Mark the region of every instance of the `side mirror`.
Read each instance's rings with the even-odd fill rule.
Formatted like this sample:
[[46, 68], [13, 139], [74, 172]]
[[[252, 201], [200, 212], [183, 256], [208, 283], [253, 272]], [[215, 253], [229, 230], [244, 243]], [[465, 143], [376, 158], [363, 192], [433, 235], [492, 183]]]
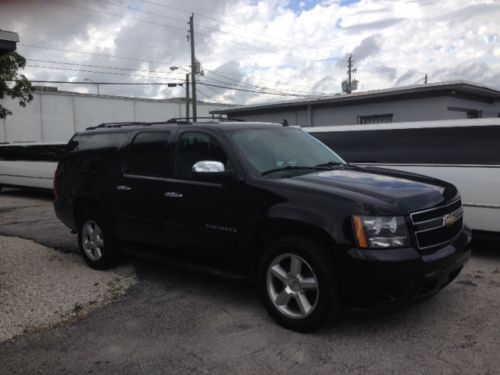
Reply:
[[195, 177], [201, 180], [215, 180], [220, 181], [233, 179], [234, 173], [225, 170], [224, 164], [218, 161], [199, 161], [192, 166], [192, 171]]

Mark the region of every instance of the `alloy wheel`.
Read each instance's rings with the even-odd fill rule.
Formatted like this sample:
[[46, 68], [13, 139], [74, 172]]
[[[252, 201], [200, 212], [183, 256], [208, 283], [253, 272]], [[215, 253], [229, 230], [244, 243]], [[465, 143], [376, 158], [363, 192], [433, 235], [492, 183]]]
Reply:
[[103, 233], [100, 227], [95, 221], [91, 220], [87, 220], [83, 225], [81, 239], [82, 243], [82, 247], [85, 253], [90, 260], [95, 262], [101, 260], [104, 249], [104, 244]]
[[266, 281], [267, 291], [272, 302], [277, 309], [286, 316], [297, 319], [302, 319], [312, 314], [316, 307], [319, 299], [319, 287], [317, 278], [312, 268], [306, 260], [296, 254], [286, 253], [278, 256], [270, 263], [267, 269]]

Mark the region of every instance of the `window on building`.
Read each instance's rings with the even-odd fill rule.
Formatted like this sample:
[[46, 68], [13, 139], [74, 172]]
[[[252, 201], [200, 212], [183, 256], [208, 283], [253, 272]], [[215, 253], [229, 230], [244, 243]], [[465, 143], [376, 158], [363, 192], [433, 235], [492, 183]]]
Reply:
[[465, 113], [465, 118], [472, 119], [477, 118], [481, 118], [484, 116], [483, 115], [482, 111], [475, 109], [459, 107], [453, 107], [449, 106], [448, 108], [447, 106], [448, 111], [462, 112]]
[[357, 123], [360, 124], [370, 124], [387, 123], [391, 123], [393, 120], [393, 114], [381, 114], [377, 115], [359, 116], [358, 115], [358, 119]]
[[152, 176], [163, 176], [168, 162], [167, 158], [168, 144], [170, 133], [168, 132], [143, 132], [145, 133], [140, 133], [134, 138], [127, 155], [127, 162], [126, 167], [127, 173], [139, 175]]
[[467, 116], [468, 119], [481, 118], [481, 111], [473, 110], [472, 111], [468, 111], [466, 112]]

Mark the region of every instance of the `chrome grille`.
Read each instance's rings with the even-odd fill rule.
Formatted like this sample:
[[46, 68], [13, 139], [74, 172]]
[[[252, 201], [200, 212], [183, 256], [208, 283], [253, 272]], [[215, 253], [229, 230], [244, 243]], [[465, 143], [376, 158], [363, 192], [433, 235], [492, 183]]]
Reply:
[[425, 250], [448, 244], [459, 235], [463, 227], [463, 210], [461, 200], [459, 199], [446, 205], [430, 209], [417, 212], [410, 214], [410, 218], [414, 228], [415, 239], [419, 250]]

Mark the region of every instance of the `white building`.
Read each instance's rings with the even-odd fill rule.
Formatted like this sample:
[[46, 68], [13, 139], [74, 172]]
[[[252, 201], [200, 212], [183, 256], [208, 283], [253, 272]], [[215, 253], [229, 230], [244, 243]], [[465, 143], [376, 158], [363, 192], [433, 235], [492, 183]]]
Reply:
[[[2, 105], [8, 108], [13, 114], [0, 121], [0, 142], [66, 142], [77, 131], [106, 122], [137, 121], [165, 121], [171, 118], [185, 117], [185, 99], [169, 99], [163, 100], [87, 94], [60, 91], [48, 92], [34, 92], [34, 99], [25, 107], [21, 107], [16, 100], [5, 99], [1, 100]], [[197, 106], [198, 117], [211, 116], [209, 112], [214, 110], [229, 109], [231, 105], [199, 102]]]

